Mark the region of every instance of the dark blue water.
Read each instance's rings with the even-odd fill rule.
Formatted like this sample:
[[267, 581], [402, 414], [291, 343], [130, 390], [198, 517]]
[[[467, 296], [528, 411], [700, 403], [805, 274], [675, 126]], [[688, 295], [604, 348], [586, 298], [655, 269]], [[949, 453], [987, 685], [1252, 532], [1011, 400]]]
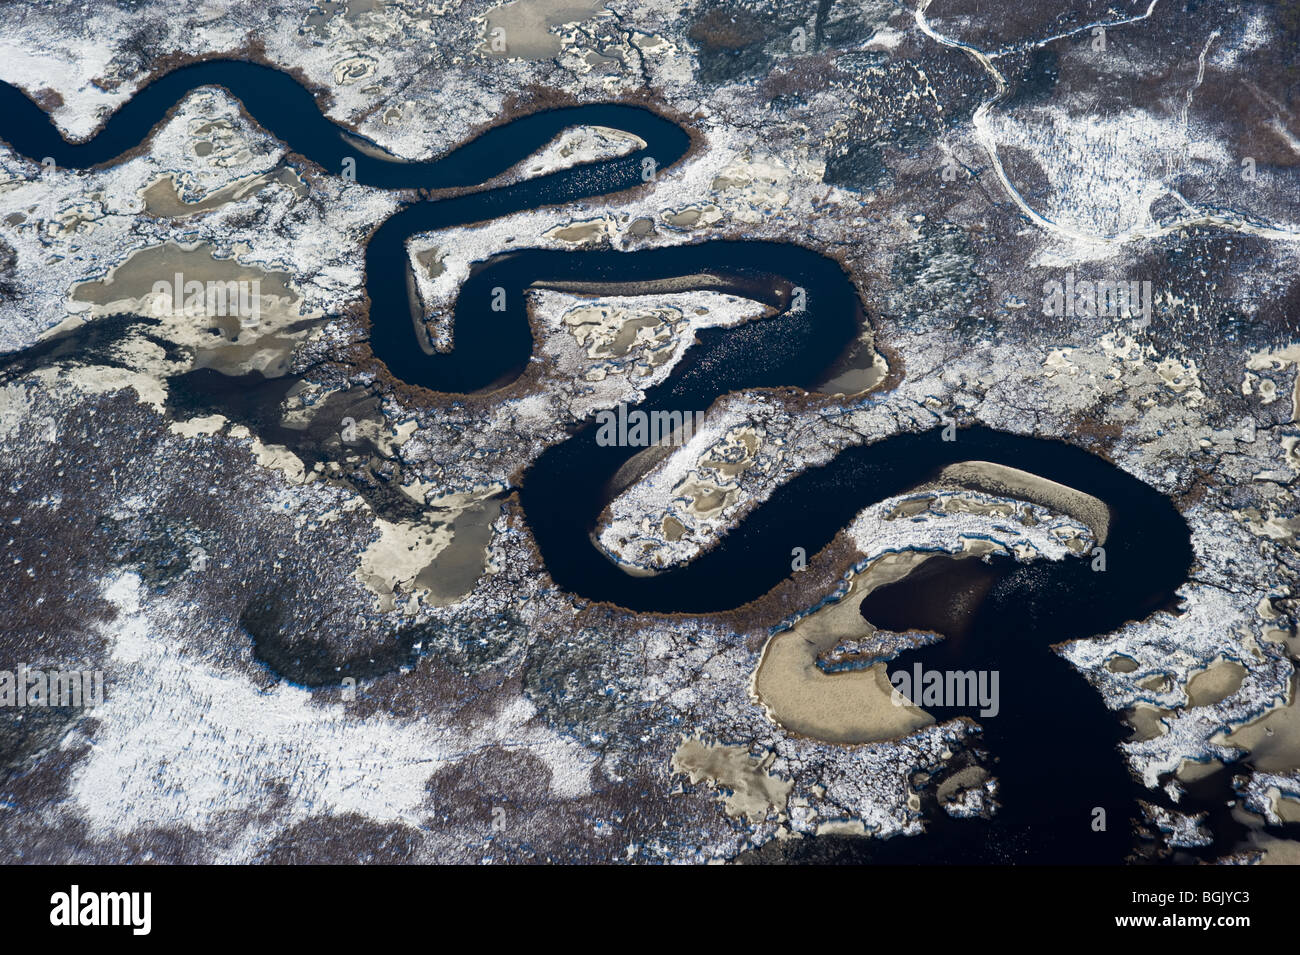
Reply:
[[214, 60], [181, 67], [149, 83], [119, 109], [89, 142], [74, 145], [64, 141], [47, 115], [18, 88], [0, 82], [0, 114], [4, 141], [19, 153], [37, 161], [50, 156], [60, 167], [85, 169], [111, 162], [141, 143], [177, 103], [197, 87], [221, 87], [238, 99], [250, 116], [292, 150], [334, 174], [342, 174], [344, 158], [355, 160], [355, 181], [375, 187], [440, 189], [472, 186], [497, 176], [550, 141], [560, 130], [577, 124], [596, 123], [632, 132], [653, 146], [600, 165], [600, 170], [566, 170], [536, 179], [522, 186], [503, 189], [481, 199], [482, 218], [493, 218], [513, 209], [621, 190], [641, 182], [641, 159], [649, 157], [666, 167], [681, 157], [689, 146], [689, 137], [677, 125], [644, 108], [614, 104], [563, 108], [536, 113], [488, 130], [434, 162], [399, 162], [367, 155], [347, 145], [346, 131], [321, 114], [313, 94], [287, 73], [246, 61]]
[[[937, 431], [897, 435], [840, 452], [829, 464], [805, 471], [780, 488], [716, 548], [685, 567], [651, 578], [629, 577], [594, 548], [589, 538], [613, 475], [638, 448], [599, 447], [590, 423], [541, 455], [528, 470], [519, 492], [523, 509], [551, 577], [564, 592], [641, 611], [707, 612], [734, 608], [763, 595], [789, 576], [792, 547], [816, 553], [866, 506], [916, 485], [950, 462], [979, 459], [1011, 464], [1107, 501], [1112, 514], [1106, 573], [1095, 573], [1086, 560], [997, 565], [996, 579], [955, 637], [904, 655], [891, 666], [1001, 670], [1002, 714], [981, 723], [1001, 786], [1003, 809], [993, 821], [952, 820], [934, 811], [926, 837], [887, 841], [803, 840], [824, 861], [989, 861], [1118, 862], [1131, 847], [1138, 791], [1116, 747], [1123, 729], [1085, 682], [1047, 648], [1051, 643], [1103, 633], [1169, 604], [1192, 560], [1187, 526], [1169, 500], [1116, 466], [1063, 442], [971, 428], [945, 443]], [[667, 169], [687, 152], [690, 137], [673, 123], [639, 106], [591, 105], [533, 114], [487, 131], [437, 161], [404, 164], [351, 151], [341, 129], [321, 115], [311, 94], [288, 75], [249, 62], [213, 61], [176, 70], [142, 89], [88, 144], [68, 145], [22, 91], [0, 84], [0, 135], [23, 155], [81, 169], [109, 162], [140, 143], [178, 100], [197, 86], [220, 85], [238, 97], [250, 114], [298, 155], [335, 174], [353, 157], [358, 182], [382, 188], [474, 187], [516, 164], [571, 125], [590, 122], [635, 133], [648, 144], [644, 150], [509, 186], [409, 204], [378, 227], [366, 249], [372, 351], [397, 378], [439, 393], [462, 394], [498, 385], [519, 376], [534, 351], [523, 294], [535, 282], [632, 282], [708, 271], [718, 277], [717, 289], [742, 293], [780, 309], [775, 317], [741, 327], [705, 330], [666, 382], [648, 391], [643, 410], [701, 411], [726, 392], [775, 387], [815, 388], [856, 339], [864, 319], [857, 288], [838, 263], [812, 250], [786, 243], [722, 241], [634, 252], [522, 250], [482, 262], [461, 289], [454, 311], [454, 351], [430, 357], [417, 347], [407, 299], [407, 237], [558, 202], [611, 194], [642, 185], [643, 158]], [[863, 606], [875, 624], [900, 629], [926, 626], [924, 596], [881, 593]], [[1099, 835], [1089, 824], [1095, 806], [1108, 807], [1109, 826]], [[506, 311], [491, 311], [492, 289], [506, 289]], [[806, 290], [806, 309], [790, 310], [792, 288]], [[804, 607], [824, 596], [809, 592]]]

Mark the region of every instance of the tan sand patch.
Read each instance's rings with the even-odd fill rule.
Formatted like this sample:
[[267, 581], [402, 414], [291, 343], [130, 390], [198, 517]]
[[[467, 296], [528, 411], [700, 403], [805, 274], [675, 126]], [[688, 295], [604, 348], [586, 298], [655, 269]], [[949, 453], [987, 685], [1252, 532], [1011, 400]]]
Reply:
[[720, 796], [728, 815], [738, 818], [742, 815], [754, 821], [764, 820], [772, 809], [784, 814], [793, 782], [784, 780], [767, 772], [776, 755], [769, 752], [759, 758], [750, 755], [747, 747], [707, 743], [699, 739], [684, 737], [671, 759], [671, 771], [688, 775], [692, 785], [705, 781], [723, 791]]

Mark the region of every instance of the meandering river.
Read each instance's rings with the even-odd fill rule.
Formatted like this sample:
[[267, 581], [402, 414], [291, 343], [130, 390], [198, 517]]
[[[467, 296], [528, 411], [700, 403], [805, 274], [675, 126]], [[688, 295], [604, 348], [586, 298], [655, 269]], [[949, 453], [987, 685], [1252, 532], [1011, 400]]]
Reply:
[[[1168, 605], [1192, 561], [1187, 525], [1167, 498], [1104, 460], [1067, 443], [969, 427], [947, 442], [935, 431], [894, 435], [850, 449], [786, 482], [713, 549], [685, 566], [654, 576], [632, 576], [609, 560], [590, 540], [611, 478], [638, 448], [601, 446], [590, 422], [538, 457], [519, 488], [523, 511], [551, 577], [564, 591], [638, 611], [705, 613], [733, 608], [760, 597], [791, 575], [792, 547], [816, 553], [868, 505], [922, 484], [946, 465], [974, 459], [1010, 465], [1094, 496], [1110, 508], [1106, 573], [1094, 572], [1086, 559], [1002, 565], [962, 636], [903, 654], [892, 666], [1000, 670], [1002, 698], [999, 716], [984, 721], [980, 745], [993, 755], [1002, 808], [992, 820], [955, 820], [931, 811], [926, 836], [888, 841], [856, 840], [826, 856], [896, 861], [996, 861], [1117, 862], [1131, 848], [1138, 790], [1117, 747], [1124, 728], [1085, 682], [1048, 645], [1107, 632]], [[664, 383], [647, 390], [642, 410], [703, 411], [726, 392], [791, 386], [814, 391], [860, 334], [864, 319], [857, 287], [837, 261], [795, 244], [753, 241], [714, 241], [632, 252], [523, 250], [497, 256], [478, 266], [461, 290], [455, 307], [452, 352], [428, 355], [415, 339], [408, 299], [406, 240], [415, 234], [498, 218], [519, 211], [643, 186], [647, 160], [662, 171], [685, 156], [691, 139], [678, 125], [643, 107], [600, 104], [538, 112], [492, 128], [437, 161], [398, 162], [357, 150], [353, 136], [323, 116], [312, 94], [287, 73], [243, 61], [210, 61], [174, 70], [143, 88], [86, 144], [67, 144], [40, 108], [14, 87], [0, 84], [0, 136], [25, 157], [80, 169], [112, 163], [142, 143], [183, 97], [200, 86], [221, 86], [239, 99], [251, 116], [292, 150], [336, 176], [353, 159], [356, 182], [387, 189], [474, 188], [498, 176], [572, 126], [594, 124], [635, 133], [646, 145], [641, 150], [508, 185], [408, 203], [378, 228], [365, 250], [373, 352], [400, 380], [448, 394], [476, 391], [517, 378], [534, 352], [524, 295], [535, 284], [630, 283], [709, 273], [719, 289], [738, 290], [775, 308], [775, 316], [738, 327], [703, 331]], [[872, 623], [893, 629], [926, 628], [924, 594], [891, 600], [885, 592], [862, 606]], [[1107, 831], [1094, 831], [1092, 809], [1108, 808]], [[492, 288], [506, 289], [506, 311], [491, 310]], [[804, 288], [806, 307], [792, 308], [794, 287]]]

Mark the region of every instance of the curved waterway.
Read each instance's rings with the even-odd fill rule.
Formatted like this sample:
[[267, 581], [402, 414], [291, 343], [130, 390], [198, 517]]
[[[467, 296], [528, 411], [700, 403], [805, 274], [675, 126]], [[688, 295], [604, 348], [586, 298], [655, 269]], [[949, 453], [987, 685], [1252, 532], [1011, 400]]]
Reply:
[[[1101, 499], [1110, 510], [1106, 573], [1094, 572], [1086, 559], [1002, 565], [961, 635], [902, 655], [890, 668], [997, 669], [1001, 674], [1001, 713], [984, 721], [970, 711], [935, 711], [937, 716], [974, 715], [999, 782], [1001, 809], [992, 820], [955, 820], [931, 806], [925, 836], [885, 841], [853, 840], [841, 851], [834, 840], [804, 840], [815, 857], [918, 862], [1006, 861], [1118, 862], [1132, 846], [1139, 791], [1117, 749], [1124, 730], [1091, 688], [1048, 648], [1053, 643], [1103, 633], [1169, 604], [1192, 559], [1187, 526], [1169, 500], [1108, 462], [1066, 443], [970, 427], [946, 443], [937, 431], [900, 434], [847, 450], [785, 483], [712, 550], [683, 567], [653, 576], [628, 575], [593, 545], [591, 535], [614, 475], [639, 448], [600, 446], [592, 422], [538, 456], [519, 488], [523, 509], [551, 578], [566, 592], [638, 611], [699, 613], [732, 609], [760, 597], [791, 575], [791, 548], [819, 551], [867, 505], [923, 484], [946, 465], [974, 459], [1014, 466]], [[647, 159], [661, 171], [686, 154], [690, 137], [674, 123], [646, 108], [610, 104], [579, 106], [527, 115], [487, 131], [437, 161], [402, 163], [355, 149], [355, 137], [321, 115], [313, 95], [287, 73], [241, 61], [210, 61], [178, 69], [144, 87], [86, 144], [65, 143], [42, 110], [16, 88], [0, 83], [0, 135], [21, 154], [76, 169], [111, 163], [143, 142], [179, 100], [199, 86], [221, 86], [238, 98], [253, 118], [300, 155], [337, 175], [351, 157], [358, 183], [389, 189], [469, 189], [443, 198], [414, 199], [377, 228], [365, 251], [373, 352], [398, 379], [442, 393], [463, 394], [499, 386], [520, 376], [534, 351], [524, 295], [531, 285], [634, 284], [707, 273], [711, 288], [739, 292], [774, 307], [774, 316], [735, 328], [704, 330], [665, 382], [647, 391], [641, 410], [701, 411], [726, 392], [775, 387], [817, 388], [857, 339], [864, 319], [856, 286], [836, 261], [795, 244], [724, 240], [634, 252], [522, 250], [494, 257], [476, 267], [457, 297], [451, 353], [429, 355], [416, 340], [408, 298], [406, 241], [411, 235], [485, 220], [549, 204], [612, 194], [642, 185]], [[566, 128], [587, 123], [616, 128], [640, 136], [644, 149], [505, 186], [474, 189], [525, 159]], [[863, 602], [870, 621], [893, 629], [926, 628], [924, 593], [891, 600], [888, 587]], [[492, 289], [506, 289], [506, 311], [492, 311]], [[1106, 832], [1091, 827], [1095, 807], [1108, 810]], [[791, 308], [796, 286], [805, 289], [806, 308]]]

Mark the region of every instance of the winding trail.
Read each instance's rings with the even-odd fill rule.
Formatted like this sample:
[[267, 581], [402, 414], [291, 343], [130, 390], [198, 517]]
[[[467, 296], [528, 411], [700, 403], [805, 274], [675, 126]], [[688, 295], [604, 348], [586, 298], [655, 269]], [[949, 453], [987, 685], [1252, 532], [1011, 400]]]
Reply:
[[[1090, 233], [1049, 218], [1032, 207], [1010, 179], [998, 151], [998, 143], [990, 124], [991, 112], [1008, 96], [1010, 86], [1005, 76], [994, 63], [996, 59], [1099, 28], [1108, 29], [1140, 22], [1152, 17], [1159, 0], [1151, 0], [1145, 12], [1133, 16], [1093, 22], [1042, 39], [989, 52], [936, 31], [926, 15], [932, 0], [921, 0], [912, 13], [918, 29], [927, 37], [943, 46], [962, 51], [971, 57], [994, 81], [994, 93], [978, 105], [971, 119], [976, 139], [984, 150], [1004, 191], [1024, 217], [1043, 230], [1071, 240], [1119, 245], [1138, 240], [1152, 239], [1200, 226], [1219, 228], [1276, 241], [1291, 242], [1300, 241], [1300, 231], [1277, 224], [1255, 222], [1238, 212], [1196, 207], [1176, 190], [1162, 183], [1154, 183], [1144, 187], [1141, 206], [1146, 223], [1115, 233]], [[1163, 194], [1172, 195], [1188, 212], [1188, 216], [1162, 226], [1151, 222], [1150, 205]], [[1203, 80], [1208, 47], [1218, 35], [1217, 29], [1210, 34], [1199, 56], [1197, 74], [1180, 115], [1186, 140], [1188, 112], [1195, 92]]]

